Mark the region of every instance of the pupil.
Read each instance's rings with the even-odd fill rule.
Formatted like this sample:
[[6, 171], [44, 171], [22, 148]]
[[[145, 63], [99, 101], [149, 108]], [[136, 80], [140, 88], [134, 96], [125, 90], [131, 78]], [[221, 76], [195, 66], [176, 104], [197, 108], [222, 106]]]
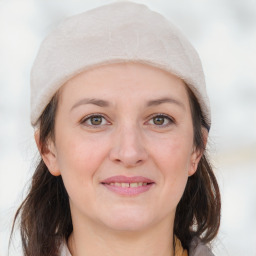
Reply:
[[164, 122], [164, 117], [156, 117], [153, 119], [154, 123], [154, 124], [158, 125], [162, 125]]
[[91, 118], [91, 122], [93, 125], [97, 125], [101, 124], [102, 120], [102, 117], [98, 116], [94, 117]]

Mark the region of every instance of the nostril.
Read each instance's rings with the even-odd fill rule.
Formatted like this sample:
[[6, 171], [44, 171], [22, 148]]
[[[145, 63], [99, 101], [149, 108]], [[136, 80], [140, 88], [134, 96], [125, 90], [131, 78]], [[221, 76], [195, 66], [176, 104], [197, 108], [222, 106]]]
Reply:
[[123, 137], [116, 141], [111, 149], [109, 153], [109, 159], [117, 164], [122, 164], [122, 165], [131, 167], [132, 166], [136, 166], [141, 164], [147, 159], [148, 155], [145, 149], [143, 144], [138, 142], [138, 140], [134, 138], [133, 139], [129, 137], [129, 139], [126, 135], [125, 138]]
[[112, 157], [111, 161], [115, 162], [116, 164], [120, 164], [126, 167], [130, 167], [137, 166], [141, 164], [143, 164], [144, 160], [142, 159], [138, 159], [138, 157], [133, 157], [127, 158], [129, 157], [125, 157], [121, 158], [123, 157], [118, 158], [118, 157], [114, 159]]

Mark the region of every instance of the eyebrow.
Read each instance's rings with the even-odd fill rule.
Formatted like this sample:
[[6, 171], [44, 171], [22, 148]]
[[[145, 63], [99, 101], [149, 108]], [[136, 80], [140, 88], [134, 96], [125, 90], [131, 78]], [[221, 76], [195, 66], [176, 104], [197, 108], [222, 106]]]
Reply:
[[91, 104], [96, 105], [100, 107], [108, 107], [110, 105], [109, 102], [108, 102], [104, 100], [92, 98], [85, 98], [80, 100], [72, 106], [71, 110], [73, 110], [73, 109], [78, 107], [79, 106], [87, 104]]
[[163, 98], [162, 98], [151, 100], [147, 102], [146, 106], [155, 106], [166, 103], [170, 103], [175, 104], [185, 109], [185, 105], [181, 102], [173, 98], [165, 97]]
[[[80, 100], [72, 106], [71, 111], [75, 108], [76, 108], [82, 105], [91, 104], [101, 107], [106, 107], [110, 106], [110, 103], [107, 101], [101, 99], [89, 98], [85, 98]], [[175, 99], [167, 97], [163, 97], [165, 98], [161, 98], [148, 101], [146, 104], [147, 107], [161, 105], [159, 104], [170, 103], [175, 104], [183, 108], [185, 108], [184, 104], [181, 102]]]

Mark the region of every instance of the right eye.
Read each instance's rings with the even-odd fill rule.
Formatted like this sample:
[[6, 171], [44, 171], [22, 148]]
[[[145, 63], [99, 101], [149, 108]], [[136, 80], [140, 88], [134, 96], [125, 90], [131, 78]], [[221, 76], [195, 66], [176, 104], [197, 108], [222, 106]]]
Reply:
[[94, 114], [90, 115], [82, 119], [81, 124], [88, 126], [94, 127], [97, 128], [97, 127], [106, 125], [110, 124], [103, 115], [97, 114]]

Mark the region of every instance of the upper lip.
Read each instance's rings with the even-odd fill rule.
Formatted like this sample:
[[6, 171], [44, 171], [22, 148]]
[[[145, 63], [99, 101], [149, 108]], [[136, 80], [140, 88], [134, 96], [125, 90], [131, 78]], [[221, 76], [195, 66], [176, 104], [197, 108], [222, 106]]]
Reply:
[[154, 183], [154, 181], [148, 178], [141, 176], [134, 176], [130, 177], [119, 175], [117, 176], [113, 176], [108, 178], [101, 181], [101, 183], [107, 184], [112, 183], [140, 183], [138, 182], [147, 183]]

